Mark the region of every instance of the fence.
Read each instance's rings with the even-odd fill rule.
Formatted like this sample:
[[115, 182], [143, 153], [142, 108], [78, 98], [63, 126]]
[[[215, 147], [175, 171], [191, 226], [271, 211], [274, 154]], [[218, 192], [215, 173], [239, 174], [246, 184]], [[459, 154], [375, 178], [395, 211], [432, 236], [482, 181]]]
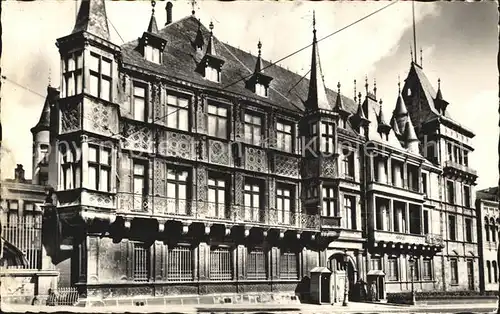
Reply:
[[23, 267], [25, 269], [40, 269], [41, 265], [41, 256], [42, 252], [41, 237], [41, 216], [20, 216], [16, 215], [9, 215], [8, 223], [2, 227], [2, 237], [9, 242], [18, 248], [25, 256], [29, 264]]

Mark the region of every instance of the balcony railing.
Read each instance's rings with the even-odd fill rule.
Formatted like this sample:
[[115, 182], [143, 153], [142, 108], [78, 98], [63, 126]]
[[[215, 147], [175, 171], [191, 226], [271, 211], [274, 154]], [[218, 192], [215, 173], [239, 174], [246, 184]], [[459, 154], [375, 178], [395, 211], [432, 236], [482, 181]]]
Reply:
[[320, 225], [320, 220], [318, 215], [299, 213], [271, 208], [266, 210], [259, 208], [200, 201], [192, 200], [186, 200], [156, 196], [144, 196], [139, 194], [129, 193], [117, 193], [118, 205], [118, 212], [129, 213], [141, 213], [150, 215], [167, 216], [180, 218], [182, 217], [194, 219], [211, 220], [261, 225], [283, 226], [290, 227], [312, 229], [319, 229]]
[[451, 160], [447, 160], [446, 162], [445, 160], [444, 167], [447, 168], [452, 168], [457, 169], [463, 172], [475, 175], [477, 175], [477, 171], [467, 166], [463, 165], [460, 164]]
[[426, 239], [423, 235], [402, 233], [398, 233], [386, 231], [376, 230], [374, 233], [374, 239], [376, 242], [397, 243], [411, 244], [420, 245], [426, 244]]

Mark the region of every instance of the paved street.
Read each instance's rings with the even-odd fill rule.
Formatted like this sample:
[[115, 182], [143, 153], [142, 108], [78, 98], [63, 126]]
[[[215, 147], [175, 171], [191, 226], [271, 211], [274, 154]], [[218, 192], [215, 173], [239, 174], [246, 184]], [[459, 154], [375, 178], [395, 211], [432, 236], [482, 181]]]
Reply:
[[2, 304], [2, 312], [33, 313], [91, 313], [97, 311], [101, 313], [195, 313], [302, 313], [306, 314], [355, 313], [492, 313], [496, 308], [496, 302], [488, 302], [490, 303], [429, 305], [411, 306], [403, 306], [384, 304], [350, 303], [346, 308], [339, 305], [314, 305], [308, 304], [286, 305], [269, 305], [265, 304], [245, 305], [229, 305], [169, 306], [149, 306], [129, 308], [119, 307], [105, 307], [91, 308], [69, 307], [28, 306], [18, 305], [13, 306]]

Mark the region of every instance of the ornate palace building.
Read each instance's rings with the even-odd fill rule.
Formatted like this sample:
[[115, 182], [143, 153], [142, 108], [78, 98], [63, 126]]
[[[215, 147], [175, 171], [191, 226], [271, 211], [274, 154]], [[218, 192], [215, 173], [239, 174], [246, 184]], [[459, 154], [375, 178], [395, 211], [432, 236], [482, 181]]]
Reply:
[[[472, 198], [476, 175], [468, 166], [471, 132], [450, 118], [440, 87], [436, 91], [415, 61], [402, 88], [394, 87], [394, 114], [386, 120], [374, 85], [351, 99], [343, 95], [340, 83], [333, 91], [323, 84], [315, 27], [312, 36], [312, 54], [309, 80], [267, 61], [262, 56], [260, 43], [257, 57], [218, 40], [212, 22], [208, 29], [193, 15], [172, 22], [172, 3], [167, 4], [167, 24], [159, 30], [153, 13], [149, 22], [138, 28], [138, 39], [120, 46], [111, 43], [104, 0], [82, 1], [73, 32], [56, 41], [61, 57], [61, 95], [50, 110], [50, 138], [49, 183], [55, 188], [51, 203], [45, 204], [44, 242], [53, 260], [83, 296], [105, 300], [125, 299], [129, 296], [225, 295], [223, 302], [233, 302], [259, 292], [273, 298], [309, 298], [311, 270], [321, 267], [322, 299], [329, 303], [342, 301], [345, 291], [361, 278], [374, 288], [372, 298], [383, 301], [389, 293], [410, 291], [413, 281], [418, 291], [479, 289], [476, 219]], [[459, 278], [467, 270], [470, 276]]]
[[499, 228], [500, 224], [498, 187], [495, 187], [482, 190], [476, 192], [476, 199], [478, 238], [481, 274], [480, 281], [480, 287], [481, 291], [498, 291], [499, 285], [499, 271], [500, 267], [498, 264], [498, 248], [500, 240]]

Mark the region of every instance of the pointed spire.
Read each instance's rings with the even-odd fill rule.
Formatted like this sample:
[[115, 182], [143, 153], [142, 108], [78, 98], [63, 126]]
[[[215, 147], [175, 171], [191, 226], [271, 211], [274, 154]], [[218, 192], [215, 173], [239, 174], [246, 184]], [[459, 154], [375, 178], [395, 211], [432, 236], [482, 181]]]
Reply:
[[51, 103], [58, 97], [59, 93], [57, 90], [49, 85], [47, 88], [47, 95], [45, 99], [44, 105], [38, 122], [37, 123], [32, 129], [31, 127], [31, 132], [34, 134], [40, 131], [42, 131], [49, 130], [50, 126], [51, 107]]
[[397, 136], [400, 136], [401, 135], [401, 131], [400, 130], [397, 122], [395, 117], [393, 116], [391, 119], [390, 124], [394, 132]]
[[360, 91], [358, 94], [358, 103], [357, 116], [361, 119], [367, 120], [366, 119], [366, 118], [361, 101], [361, 99], [362, 95]]
[[343, 104], [340, 89], [341, 85], [340, 82], [338, 82], [337, 87], [338, 88], [336, 101], [335, 106], [336, 109], [339, 110], [343, 109]]
[[213, 33], [214, 25], [212, 21], [211, 21], [209, 25], [210, 32], [209, 41], [208, 41], [206, 54], [214, 56], [216, 56], [215, 46], [213, 42]]
[[387, 140], [387, 137], [391, 129], [391, 125], [387, 124], [383, 113], [382, 106], [383, 101], [381, 99], [379, 102], [380, 107], [379, 112], [377, 118], [378, 125], [377, 127], [377, 131], [381, 134], [385, 134]]
[[439, 100], [443, 100], [443, 98], [440, 86], [441, 84], [440, 85], [441, 81], [439, 77], [438, 79], [438, 90], [436, 95], [436, 99]]
[[263, 72], [263, 66], [261, 56], [261, 52], [262, 44], [260, 40], [259, 41], [257, 46], [258, 48], [258, 55], [255, 68], [255, 73]]
[[48, 86], [51, 87], [51, 68], [49, 67], [48, 82]]
[[382, 106], [383, 102], [381, 98], [379, 102], [380, 107], [378, 117], [378, 121], [379, 125], [389, 125], [385, 122], [385, 118], [383, 113]]
[[151, 1], [152, 9], [152, 13], [150, 21], [148, 26], [147, 31], [151, 33], [158, 33], [158, 29], [157, 24], [155, 17], [155, 10], [154, 8], [156, 4], [156, 1], [152, 0], [154, 1]]
[[405, 146], [410, 152], [417, 154], [419, 153], [419, 141], [417, 136], [413, 125], [410, 120], [411, 119], [407, 119], [405, 126], [405, 129], [403, 138]]
[[376, 80], [374, 77], [374, 85], [373, 92], [376, 99], [377, 89]]
[[315, 13], [313, 10], [313, 38], [312, 51], [311, 66], [310, 75], [309, 90], [308, 94], [307, 103], [309, 109], [324, 109], [329, 110], [331, 109], [329, 105], [323, 80], [319, 57], [319, 53], [317, 45], [316, 31], [315, 24], [316, 26]]
[[398, 90], [398, 96], [395, 111], [394, 109], [394, 114], [397, 116], [403, 116], [408, 114], [408, 112], [402, 96], [400, 88]]
[[414, 62], [413, 57], [413, 49], [410, 43], [410, 53], [411, 63], [413, 63]]
[[108, 23], [105, 6], [105, 0], [82, 0], [80, 6], [77, 16], [74, 28], [72, 33], [77, 33], [83, 31], [85, 31], [108, 41], [110, 40], [110, 37]]

